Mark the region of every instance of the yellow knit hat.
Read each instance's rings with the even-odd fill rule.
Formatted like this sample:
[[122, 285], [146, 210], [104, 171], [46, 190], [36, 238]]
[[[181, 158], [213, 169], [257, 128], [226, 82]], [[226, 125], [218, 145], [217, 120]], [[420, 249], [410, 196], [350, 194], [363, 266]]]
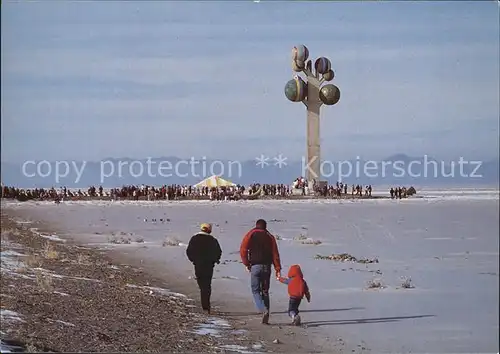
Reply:
[[212, 225], [208, 223], [202, 223], [200, 226], [200, 230], [207, 233], [211, 233], [212, 231]]

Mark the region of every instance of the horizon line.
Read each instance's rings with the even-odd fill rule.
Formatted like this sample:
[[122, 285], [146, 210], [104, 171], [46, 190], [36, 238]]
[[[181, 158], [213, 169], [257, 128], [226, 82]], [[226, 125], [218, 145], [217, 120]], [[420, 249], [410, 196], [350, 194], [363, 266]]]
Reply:
[[[170, 156], [161, 156], [155, 157], [151, 156], [143, 157], [129, 157], [125, 156], [119, 157], [104, 157], [99, 160], [73, 159], [36, 159], [17, 161], [6, 161], [2, 159], [1, 164], [13, 164], [15, 165], [33, 161], [36, 162], [46, 161], [50, 163], [63, 162], [61, 161], [74, 162], [99, 163], [112, 160], [119, 161], [129, 160], [134, 161], [161, 160], [170, 160], [174, 159], [182, 161], [188, 161], [192, 160], [197, 161], [206, 161], [211, 160], [216, 161], [247, 162], [253, 162], [260, 157], [239, 159], [225, 158], [215, 158], [205, 155], [195, 156], [191, 156], [187, 158], [172, 155]], [[463, 156], [459, 156], [458, 158], [444, 159], [438, 159], [429, 154], [415, 155], [410, 155], [403, 153], [395, 153], [384, 158], [378, 159], [364, 159], [361, 155], [357, 155], [355, 158], [351, 157], [345, 159], [329, 160], [333, 162], [346, 161], [372, 161], [376, 162], [389, 161], [394, 161], [396, 157], [398, 158], [396, 161], [404, 159], [416, 159], [427, 158], [434, 161], [453, 162], [459, 159], [466, 161], [495, 162], [500, 162], [500, 155], [490, 158], [478, 160], [467, 159]], [[289, 159], [285, 156], [285, 160], [292, 162], [299, 163], [308, 158], [304, 155], [297, 159]], [[328, 161], [328, 159], [321, 159], [321, 161]], [[278, 155], [283, 156], [283, 154]]]

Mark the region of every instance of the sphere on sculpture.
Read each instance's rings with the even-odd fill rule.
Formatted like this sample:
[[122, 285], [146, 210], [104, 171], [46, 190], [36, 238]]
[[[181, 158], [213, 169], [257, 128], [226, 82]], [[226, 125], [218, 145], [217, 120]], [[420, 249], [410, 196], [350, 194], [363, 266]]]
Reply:
[[291, 80], [286, 83], [284, 91], [285, 95], [290, 101], [295, 102], [301, 102], [306, 98], [307, 94], [307, 83], [303, 79], [297, 76]]
[[292, 63], [292, 67], [293, 71], [298, 72], [300, 72], [304, 70], [305, 66], [305, 62], [296, 60], [293, 60]]
[[323, 73], [323, 77], [326, 81], [330, 81], [333, 80], [334, 76], [334, 74], [333, 70], [330, 69], [329, 71], [324, 74]]
[[326, 105], [334, 105], [339, 101], [340, 97], [340, 91], [338, 87], [332, 84], [329, 84], [324, 86], [320, 89], [319, 96], [321, 101]]
[[302, 45], [298, 45], [292, 48], [292, 60], [297, 61], [305, 62], [308, 58], [309, 54], [308, 48], [306, 46]]
[[331, 65], [330, 60], [324, 57], [319, 57], [315, 62], [315, 68], [317, 73], [321, 74], [325, 74], [331, 69]]

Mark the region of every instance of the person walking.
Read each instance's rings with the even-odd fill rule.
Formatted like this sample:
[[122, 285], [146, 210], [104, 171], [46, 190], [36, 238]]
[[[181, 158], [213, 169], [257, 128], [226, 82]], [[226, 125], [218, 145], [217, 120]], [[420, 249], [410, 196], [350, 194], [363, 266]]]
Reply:
[[220, 245], [216, 238], [211, 235], [212, 229], [212, 225], [204, 222], [200, 227], [201, 231], [192, 237], [189, 242], [186, 252], [187, 257], [194, 265], [195, 274], [198, 286], [199, 286], [202, 309], [209, 314], [211, 309], [210, 303], [212, 278], [215, 264], [219, 264], [222, 253]]
[[240, 254], [242, 262], [250, 273], [251, 277], [251, 288], [257, 310], [262, 314], [262, 324], [269, 324], [270, 299], [269, 294], [271, 271], [271, 266], [273, 264], [277, 278], [281, 278], [281, 268], [280, 257], [275, 237], [267, 230], [267, 224], [265, 220], [258, 219], [254, 228], [247, 232], [242, 241], [240, 248]]
[[301, 324], [301, 319], [299, 313], [299, 307], [304, 295], [309, 303], [311, 301], [311, 297], [308, 285], [304, 278], [300, 265], [296, 264], [290, 267], [287, 278], [282, 277], [276, 279], [281, 282], [288, 285], [289, 302], [288, 313], [292, 320], [292, 324], [298, 326]]

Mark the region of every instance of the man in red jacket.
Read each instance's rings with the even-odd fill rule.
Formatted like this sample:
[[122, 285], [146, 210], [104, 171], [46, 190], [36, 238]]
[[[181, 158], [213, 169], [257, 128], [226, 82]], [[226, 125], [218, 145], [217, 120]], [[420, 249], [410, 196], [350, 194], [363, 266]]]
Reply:
[[279, 253], [275, 237], [267, 230], [267, 224], [264, 219], [257, 220], [255, 228], [251, 229], [244, 237], [240, 247], [240, 254], [242, 262], [251, 274], [251, 287], [256, 307], [263, 316], [262, 323], [269, 324], [269, 314], [270, 304], [269, 293], [271, 273], [271, 265], [274, 265], [277, 278], [281, 277], [281, 266]]

